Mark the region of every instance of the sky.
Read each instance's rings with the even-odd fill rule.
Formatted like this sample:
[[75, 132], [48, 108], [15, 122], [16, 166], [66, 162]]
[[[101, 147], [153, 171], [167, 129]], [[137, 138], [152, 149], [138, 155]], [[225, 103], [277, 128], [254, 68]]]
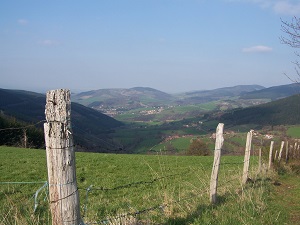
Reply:
[[280, 37], [284, 35], [281, 29], [281, 20], [291, 22], [294, 16], [300, 16], [300, 1], [286, 0], [86, 0], [54, 0], [50, 1], [22, 0], [0, 1], [0, 88], [28, 90], [42, 92], [52, 89], [67, 88], [74, 92], [110, 88], [150, 87], [169, 93], [177, 93], [196, 90], [207, 90], [238, 85], [258, 84], [267, 87], [292, 83], [284, 74], [295, 77], [295, 70], [292, 61], [296, 61], [295, 50], [281, 43]]

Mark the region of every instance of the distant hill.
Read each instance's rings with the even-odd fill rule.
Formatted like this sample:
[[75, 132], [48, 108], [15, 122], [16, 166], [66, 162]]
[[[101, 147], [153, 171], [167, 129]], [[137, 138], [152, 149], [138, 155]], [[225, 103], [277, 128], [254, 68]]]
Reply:
[[292, 96], [271, 102], [252, 107], [241, 109], [232, 110], [232, 111], [224, 114], [218, 119], [225, 123], [232, 125], [250, 124], [265, 125], [283, 125], [300, 124], [300, 95], [297, 94]]
[[167, 101], [171, 101], [174, 100], [173, 96], [158, 90], [146, 87], [134, 87], [136, 88], [124, 89], [102, 89], [80, 93], [73, 96], [74, 101], [79, 103], [96, 109], [101, 111], [101, 108], [107, 108], [111, 107], [118, 108], [124, 108], [128, 110], [138, 108], [146, 107], [150, 107], [154, 106], [158, 104], [163, 104]]
[[[109, 138], [109, 133], [113, 132], [113, 129], [123, 125], [122, 123], [112, 118], [97, 111], [79, 104], [71, 102], [71, 116], [75, 142], [84, 148], [94, 146], [95, 150], [106, 151], [114, 150], [120, 147]], [[44, 115], [46, 99], [44, 95], [32, 92], [17, 90], [0, 89], [0, 110], [2, 115], [7, 115], [15, 117], [18, 120], [28, 123], [35, 123], [45, 119], [45, 115]]]
[[297, 94], [299, 94], [300, 92], [300, 84], [297, 84], [293, 83], [295, 84], [291, 84], [285, 85], [275, 86], [259, 90], [257, 90], [245, 93], [242, 93], [240, 99], [269, 99], [273, 101], [278, 99], [283, 98]]
[[80, 93], [73, 96], [74, 101], [105, 113], [111, 115], [117, 114], [117, 112], [127, 111], [135, 109], [156, 107], [180, 105], [186, 105], [204, 103], [226, 98], [237, 97], [244, 93], [263, 89], [264, 87], [257, 85], [240, 85], [238, 86], [222, 88], [213, 90], [197, 91], [189, 92], [178, 94], [169, 94], [152, 88], [144, 87], [138, 87], [127, 89], [102, 89]]
[[219, 100], [227, 98], [237, 97], [246, 93], [265, 89], [265, 87], [258, 85], [239, 85], [237, 86], [220, 88], [211, 90], [196, 91], [184, 93], [178, 96], [179, 100], [184, 104], [193, 104], [202, 103]]

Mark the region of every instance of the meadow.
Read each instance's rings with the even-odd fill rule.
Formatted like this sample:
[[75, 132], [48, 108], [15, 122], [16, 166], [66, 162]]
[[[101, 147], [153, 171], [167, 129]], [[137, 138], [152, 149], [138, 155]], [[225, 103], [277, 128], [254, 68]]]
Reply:
[[[219, 176], [218, 201], [217, 205], [211, 205], [209, 201], [209, 186], [211, 169], [213, 160], [212, 156], [201, 157], [189, 156], [167, 156], [162, 154], [152, 155], [126, 155], [90, 153], [76, 153], [77, 180], [81, 204], [81, 213], [86, 224], [283, 224], [286, 219], [285, 214], [279, 215], [274, 220], [274, 215], [278, 213], [276, 207], [268, 207], [269, 193], [272, 187], [269, 177], [257, 173], [257, 159], [253, 156], [250, 163], [251, 171], [250, 175], [252, 182], [243, 187], [240, 182], [243, 163], [243, 156], [223, 156], [221, 160], [221, 167]], [[49, 208], [46, 188], [42, 188], [47, 179], [45, 150], [24, 149], [9, 147], [0, 147], [0, 224], [51, 224], [51, 219]], [[35, 202], [37, 207], [34, 213]], [[37, 190], [39, 195], [35, 196]]]

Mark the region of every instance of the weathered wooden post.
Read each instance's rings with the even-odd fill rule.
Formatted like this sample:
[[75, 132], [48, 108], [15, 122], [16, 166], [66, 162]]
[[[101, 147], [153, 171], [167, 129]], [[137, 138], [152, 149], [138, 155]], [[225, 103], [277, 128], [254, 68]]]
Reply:
[[220, 163], [221, 151], [223, 144], [224, 140], [223, 135], [223, 131], [224, 125], [223, 123], [219, 123], [216, 130], [216, 138], [214, 155], [214, 159], [211, 177], [210, 186], [210, 201], [213, 205], [214, 204], [217, 202], [217, 194], [218, 176]]
[[295, 142], [293, 152], [293, 159], [296, 159], [297, 157], [297, 144], [298, 146], [297, 142]]
[[282, 157], [282, 153], [284, 145], [284, 140], [283, 142], [282, 140], [281, 145], [278, 157], [278, 162], [280, 163]]
[[262, 171], [262, 150], [263, 149], [259, 148], [259, 162], [258, 169], [258, 173], [261, 173]]
[[249, 170], [250, 158], [251, 148], [252, 140], [252, 136], [253, 130], [249, 130], [251, 131], [247, 133], [246, 147], [245, 149], [244, 164], [242, 180], [242, 184], [246, 184], [248, 177]]
[[269, 155], [269, 159], [268, 170], [270, 170], [272, 165], [272, 157], [273, 151], [274, 141], [271, 141]]
[[83, 224], [80, 214], [80, 210], [79, 197], [76, 178], [75, 155], [73, 147], [73, 141], [70, 117], [71, 112], [70, 91], [63, 89], [48, 91], [47, 94], [45, 114], [47, 122], [44, 125], [44, 130], [46, 147], [48, 178], [50, 202], [50, 206], [52, 217], [52, 225], [78, 225]]
[[286, 159], [285, 160], [287, 165], [289, 158], [289, 143], [287, 140], [286, 145]]

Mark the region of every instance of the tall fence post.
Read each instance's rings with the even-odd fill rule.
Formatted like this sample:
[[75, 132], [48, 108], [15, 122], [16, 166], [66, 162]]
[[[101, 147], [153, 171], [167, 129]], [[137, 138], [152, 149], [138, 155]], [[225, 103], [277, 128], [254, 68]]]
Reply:
[[216, 129], [216, 138], [214, 154], [214, 159], [211, 177], [210, 186], [210, 202], [213, 204], [215, 204], [217, 200], [217, 192], [218, 176], [220, 163], [221, 151], [223, 144], [224, 140], [223, 135], [223, 131], [224, 125], [223, 123], [219, 123]]
[[242, 184], [245, 184], [247, 182], [249, 170], [250, 158], [251, 148], [252, 140], [252, 136], [253, 130], [251, 130], [251, 131], [247, 133], [247, 137], [245, 150], [244, 163], [243, 173], [242, 180]]
[[50, 206], [52, 217], [52, 225], [78, 225], [83, 224], [80, 214], [80, 210], [79, 197], [76, 178], [75, 155], [73, 147], [73, 140], [70, 117], [71, 112], [70, 91], [63, 89], [47, 91], [45, 113], [47, 122], [44, 125], [44, 130], [46, 147], [47, 163], [49, 190]]
[[273, 151], [274, 141], [271, 141], [269, 153], [269, 159], [268, 170], [270, 170], [272, 165], [272, 159]]

